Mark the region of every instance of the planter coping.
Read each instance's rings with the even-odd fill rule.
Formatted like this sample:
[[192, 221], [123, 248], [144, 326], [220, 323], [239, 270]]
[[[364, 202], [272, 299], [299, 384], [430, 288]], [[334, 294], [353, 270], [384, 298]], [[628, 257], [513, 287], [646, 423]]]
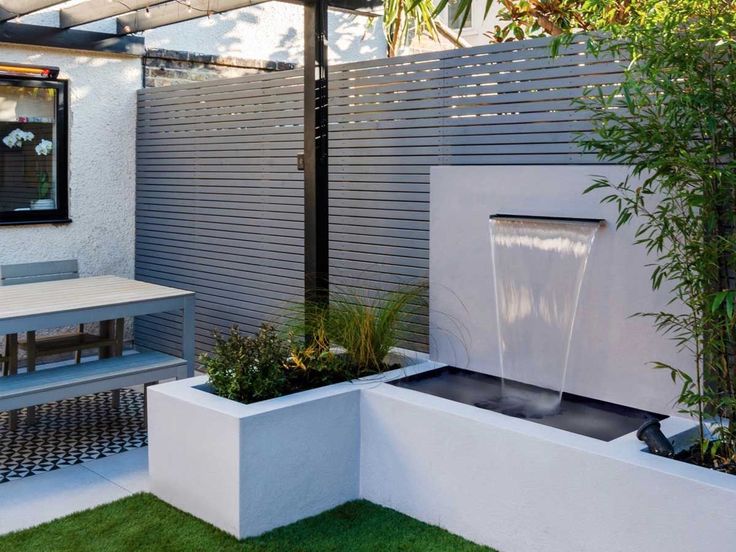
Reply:
[[208, 375], [203, 375], [150, 386], [148, 392], [158, 393], [214, 410], [220, 413], [237, 418], [243, 418], [266, 413], [293, 405], [322, 399], [351, 392], [369, 389], [400, 378], [413, 375], [444, 366], [445, 365], [431, 361], [425, 361], [375, 375], [303, 391], [254, 403], [246, 404], [222, 397], [202, 388], [208, 384]]
[[[423, 408], [440, 410], [454, 416], [464, 418], [472, 422], [493, 426], [501, 430], [522, 434], [530, 438], [547, 441], [559, 445], [676, 476], [736, 493], [736, 476], [680, 461], [651, 454], [645, 451], [645, 445], [636, 438], [635, 431], [609, 442], [599, 440], [552, 427], [543, 425], [436, 396], [390, 385], [383, 385], [363, 390], [369, 395], [376, 394]], [[671, 416], [661, 422], [662, 430], [669, 439], [677, 439], [681, 435], [691, 433], [697, 426], [695, 421], [681, 417]]]
[[[296, 405], [353, 392], [364, 392], [369, 395], [375, 394], [423, 408], [438, 410], [473, 422], [590, 453], [726, 490], [736, 493], [736, 477], [722, 472], [646, 453], [644, 444], [637, 439], [634, 431], [610, 442], [602, 441], [556, 428], [543, 425], [428, 394], [387, 384], [394, 380], [442, 367], [447, 365], [431, 361], [425, 361], [376, 375], [303, 391], [255, 403], [245, 404], [219, 396], [200, 388], [209, 382], [206, 375], [151, 386], [148, 391], [165, 395], [239, 419], [255, 416]], [[663, 432], [668, 438], [678, 440], [692, 433], [697, 426], [694, 420], [676, 416], [671, 416], [661, 422]]]

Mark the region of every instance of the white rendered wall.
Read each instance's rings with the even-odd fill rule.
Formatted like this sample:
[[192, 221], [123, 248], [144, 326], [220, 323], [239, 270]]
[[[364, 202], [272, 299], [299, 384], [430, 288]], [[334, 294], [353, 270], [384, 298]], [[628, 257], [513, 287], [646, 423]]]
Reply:
[[[297, 5], [274, 1], [270, 1], [250, 7], [188, 21], [144, 32], [147, 48], [161, 48], [206, 54], [288, 62], [301, 65], [303, 61], [303, 8]], [[371, 24], [369, 18], [330, 10], [328, 23], [330, 63], [342, 63], [370, 59], [386, 57], [386, 44], [379, 17]], [[58, 5], [41, 13], [23, 18], [24, 22], [43, 25], [58, 26]], [[79, 27], [83, 29], [112, 33], [116, 32], [114, 18]], [[74, 0], [62, 5], [73, 5], [80, 0]]]
[[[149, 387], [148, 410], [149, 462], [151, 492], [180, 509], [190, 513], [240, 538], [250, 537], [322, 512], [359, 497], [360, 417], [360, 383], [347, 382], [246, 405], [197, 389], [207, 381], [206, 375]], [[376, 386], [375, 379], [366, 385]]]
[[[731, 551], [736, 534], [731, 518], [736, 502], [736, 479], [730, 475], [642, 452], [643, 444], [631, 434], [606, 442], [382, 382], [435, 369], [438, 364], [425, 362], [361, 380], [332, 385], [246, 405], [201, 390], [205, 375], [149, 387], [149, 469], [152, 492], [166, 501], [240, 538], [256, 535], [360, 497], [506, 552], [670, 552]], [[685, 444], [694, 424], [683, 418], [668, 418], [661, 423], [666, 436]]]
[[592, 249], [582, 287], [570, 354], [565, 391], [666, 414], [676, 412], [674, 401], [678, 390], [667, 371], [653, 369], [649, 363], [658, 360], [687, 370], [693, 364], [689, 355], [677, 354], [674, 343], [654, 331], [651, 319], [630, 316], [636, 313], [666, 310], [669, 297], [664, 291], [651, 291], [649, 261], [642, 247], [634, 246], [634, 225], [615, 230], [616, 206], [599, 204], [603, 193], [582, 193], [593, 181], [593, 175], [605, 175], [614, 180], [624, 178], [626, 167], [596, 166], [463, 166], [432, 168], [430, 200], [430, 343], [432, 360], [491, 374], [500, 375], [489, 231], [489, 216], [496, 213], [606, 219], [607, 225], [599, 230]]
[[124, 277], [134, 277], [135, 160], [136, 92], [141, 86], [141, 58], [35, 48], [31, 49], [0, 45], [0, 61], [57, 66], [61, 68], [61, 77], [69, 80], [70, 103], [69, 138], [69, 213], [73, 223], [60, 225], [35, 225], [0, 226], [0, 264], [75, 258], [79, 259], [81, 275], [113, 274]]
[[[643, 444], [630, 435], [609, 443], [388, 384], [361, 391], [361, 498], [380, 504], [503, 552], [697, 552], [734, 550], [736, 530], [731, 514], [736, 506], [736, 481], [733, 476], [642, 452]], [[670, 427], [683, 426], [684, 420], [666, 419], [662, 428], [671, 437]]]
[[[145, 32], [146, 47], [189, 51], [207, 54], [287, 62], [303, 65], [303, 8], [298, 5], [276, 2], [267, 2], [236, 11], [182, 23]], [[369, 28], [369, 18], [353, 16], [342, 12], [330, 11], [328, 19], [329, 49], [329, 60], [332, 64], [386, 57], [386, 44], [379, 19]]]

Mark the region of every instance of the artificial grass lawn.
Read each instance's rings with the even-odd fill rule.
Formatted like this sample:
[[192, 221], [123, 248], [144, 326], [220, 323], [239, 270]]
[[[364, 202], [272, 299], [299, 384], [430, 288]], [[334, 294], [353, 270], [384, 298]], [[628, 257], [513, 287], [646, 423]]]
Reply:
[[260, 537], [239, 541], [208, 524], [176, 509], [148, 494], [140, 494], [26, 530], [0, 537], [0, 551], [27, 552], [129, 552], [134, 551], [171, 552], [343, 552], [493, 552], [489, 548], [474, 544], [439, 528], [428, 525], [389, 509], [364, 501], [350, 502], [328, 512], [270, 532]]

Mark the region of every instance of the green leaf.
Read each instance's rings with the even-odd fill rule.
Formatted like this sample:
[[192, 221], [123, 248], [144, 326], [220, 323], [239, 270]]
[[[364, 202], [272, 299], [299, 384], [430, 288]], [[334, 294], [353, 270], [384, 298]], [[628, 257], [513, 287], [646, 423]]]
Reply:
[[716, 312], [721, 305], [727, 297], [729, 293], [728, 291], [721, 291], [715, 295], [711, 307], [711, 312]]

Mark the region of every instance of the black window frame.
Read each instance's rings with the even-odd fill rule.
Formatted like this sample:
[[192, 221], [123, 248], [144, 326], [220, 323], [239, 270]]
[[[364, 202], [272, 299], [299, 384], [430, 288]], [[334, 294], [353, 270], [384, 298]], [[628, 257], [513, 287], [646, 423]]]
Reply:
[[56, 141], [54, 145], [56, 156], [56, 209], [20, 211], [0, 211], [0, 226], [31, 224], [68, 223], [72, 222], [69, 216], [68, 140], [68, 81], [64, 79], [55, 80], [37, 79], [25, 77], [4, 76], [0, 78], [0, 87], [6, 86], [47, 88], [56, 89]]

